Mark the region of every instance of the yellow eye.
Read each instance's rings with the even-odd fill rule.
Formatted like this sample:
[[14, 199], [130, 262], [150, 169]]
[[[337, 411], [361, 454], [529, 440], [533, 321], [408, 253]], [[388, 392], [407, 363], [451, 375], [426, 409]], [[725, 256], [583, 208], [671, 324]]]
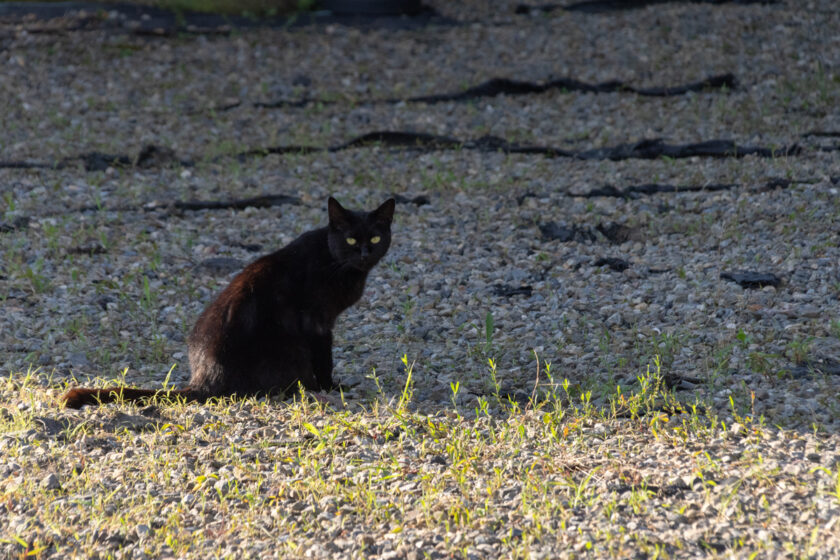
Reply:
[[371, 238], [370, 241], [372, 244], [376, 244], [380, 242], [381, 239], [380, 236], [375, 236]]
[[357, 242], [355, 238], [350, 237], [346, 238], [347, 245], [355, 245]]

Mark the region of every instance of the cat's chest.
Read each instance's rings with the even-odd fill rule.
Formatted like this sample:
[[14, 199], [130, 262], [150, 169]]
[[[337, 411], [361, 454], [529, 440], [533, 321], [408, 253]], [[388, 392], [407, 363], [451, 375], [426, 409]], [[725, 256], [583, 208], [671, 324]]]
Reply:
[[337, 275], [325, 282], [324, 287], [325, 292], [322, 296], [322, 301], [330, 302], [337, 308], [339, 312], [356, 303], [361, 297], [363, 293], [367, 274], [355, 271], [351, 271]]
[[314, 275], [301, 282], [296, 282], [292, 289], [277, 295], [281, 306], [303, 318], [306, 324], [324, 324], [331, 328], [332, 324], [340, 313], [357, 302], [363, 294], [367, 274], [359, 271], [352, 270], [328, 275]]
[[272, 320], [292, 330], [320, 333], [331, 329], [338, 315], [361, 299], [365, 286], [367, 272], [353, 268], [333, 260], [321, 251], [304, 251], [295, 246], [294, 250], [282, 251], [274, 260], [271, 272], [263, 277], [268, 281], [266, 286], [270, 292]]

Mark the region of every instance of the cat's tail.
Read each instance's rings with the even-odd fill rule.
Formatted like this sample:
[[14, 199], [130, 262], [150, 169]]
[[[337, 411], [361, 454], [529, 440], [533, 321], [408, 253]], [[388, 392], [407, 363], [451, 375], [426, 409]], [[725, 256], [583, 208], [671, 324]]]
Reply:
[[85, 405], [94, 405], [122, 401], [135, 401], [146, 398], [163, 397], [179, 397], [193, 401], [202, 399], [200, 394], [189, 388], [177, 390], [160, 390], [114, 387], [100, 389], [90, 388], [75, 388], [70, 390], [61, 398], [67, 408], [79, 409]]

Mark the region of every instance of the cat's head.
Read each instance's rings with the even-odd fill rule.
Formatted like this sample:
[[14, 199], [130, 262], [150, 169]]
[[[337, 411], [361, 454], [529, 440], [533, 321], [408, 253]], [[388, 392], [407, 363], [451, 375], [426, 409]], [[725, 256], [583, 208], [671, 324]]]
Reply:
[[371, 212], [345, 210], [335, 198], [329, 197], [328, 204], [329, 223], [328, 230], [328, 242], [331, 255], [337, 261], [363, 271], [368, 271], [386, 254], [391, 242], [391, 225], [395, 208], [395, 199], [390, 199]]

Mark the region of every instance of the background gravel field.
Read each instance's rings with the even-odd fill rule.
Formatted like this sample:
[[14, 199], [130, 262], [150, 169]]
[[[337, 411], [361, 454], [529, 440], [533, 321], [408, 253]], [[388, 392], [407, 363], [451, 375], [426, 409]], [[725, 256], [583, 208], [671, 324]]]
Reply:
[[[838, 557], [840, 547], [840, 11], [833, 1], [761, 3], [673, 3], [602, 13], [516, 9], [518, 2], [428, 2], [435, 16], [360, 21], [329, 19], [284, 25], [146, 30], [143, 17], [71, 9], [61, 18], [31, 18], [0, 9], [0, 368], [6, 378], [0, 414], [0, 547], [10, 558], [27, 551], [46, 557], [315, 557], [319, 558]], [[392, 248], [370, 277], [364, 298], [336, 326], [335, 377], [348, 388], [334, 411], [288, 401], [61, 410], [56, 399], [68, 383], [183, 384], [189, 376], [184, 339], [200, 311], [243, 265], [325, 222], [329, 194], [350, 207], [371, 208], [399, 194]], [[494, 77], [544, 84], [565, 77], [595, 85], [615, 80], [635, 89], [684, 85], [730, 73], [735, 85], [657, 98], [622, 89], [606, 92], [562, 89], [437, 102], [404, 101], [413, 97], [462, 92]], [[685, 415], [655, 403], [645, 416], [609, 412], [617, 393], [644, 395], [657, 363], [667, 400], [682, 402]], [[638, 157], [654, 138], [673, 146], [732, 140], [723, 157], [684, 154]], [[347, 142], [383, 130], [456, 138], [461, 145], [376, 142]], [[285, 194], [267, 207], [192, 209], [183, 202], [238, 200]], [[735, 271], [773, 275], [747, 287], [720, 276]], [[411, 403], [397, 404], [407, 380], [403, 355], [413, 367]], [[548, 155], [509, 147], [553, 147]], [[530, 397], [555, 403], [540, 409]]]

